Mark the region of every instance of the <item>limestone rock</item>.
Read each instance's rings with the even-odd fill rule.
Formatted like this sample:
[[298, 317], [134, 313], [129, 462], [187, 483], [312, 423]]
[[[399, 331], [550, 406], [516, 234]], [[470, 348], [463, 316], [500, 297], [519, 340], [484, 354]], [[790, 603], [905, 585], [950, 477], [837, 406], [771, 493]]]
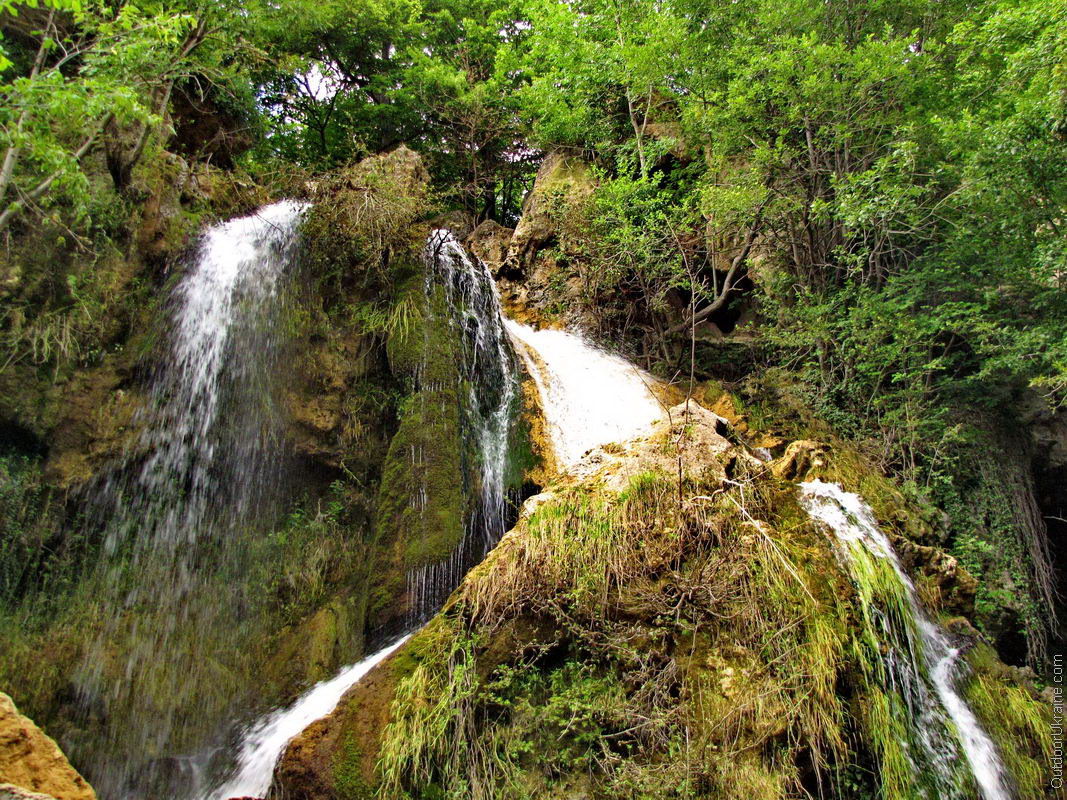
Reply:
[[492, 220], [486, 220], [480, 224], [471, 232], [466, 241], [467, 248], [484, 263], [495, 274], [501, 269], [507, 257], [514, 233], [513, 229], [507, 228]]
[[570, 202], [588, 197], [592, 193], [595, 183], [588, 165], [583, 161], [557, 153], [550, 153], [540, 167], [532, 190], [524, 201], [522, 216], [513, 236], [506, 259], [505, 271], [522, 274], [528, 271], [528, 267], [536, 253], [556, 237], [556, 224], [552, 214], [555, 204], [563, 200]]
[[901, 536], [892, 536], [892, 543], [906, 571], [911, 574], [922, 573], [936, 590], [938, 596], [934, 598], [945, 612], [967, 616], [974, 614], [974, 603], [978, 585], [974, 577], [960, 566], [956, 558], [935, 547], [921, 545]]
[[555, 492], [547, 491], [532, 496], [526, 499], [521, 507], [519, 515], [520, 519], [526, 519], [534, 515], [539, 507], [554, 499], [556, 495]]
[[[9, 696], [0, 692], [0, 782], [34, 792], [44, 792], [57, 800], [95, 800], [95, 792], [72, 766], [55, 742], [26, 717], [20, 714]], [[42, 795], [13, 794], [9, 788], [1, 788], [0, 798], [6, 798], [4, 792], [15, 798], [36, 798]]]
[[811, 472], [825, 466], [827, 462], [827, 456], [824, 446], [817, 442], [806, 440], [799, 440], [791, 443], [787, 446], [785, 455], [771, 463], [771, 470], [774, 476], [782, 480], [788, 480], [792, 479], [801, 480], [806, 479]]
[[50, 795], [29, 791], [11, 784], [0, 784], [0, 800], [56, 800]]
[[387, 176], [393, 184], [403, 192], [415, 196], [420, 196], [425, 193], [429, 182], [429, 174], [421, 156], [405, 145], [400, 145], [391, 151], [369, 157], [359, 162], [354, 168], [354, 175], [374, 175]]

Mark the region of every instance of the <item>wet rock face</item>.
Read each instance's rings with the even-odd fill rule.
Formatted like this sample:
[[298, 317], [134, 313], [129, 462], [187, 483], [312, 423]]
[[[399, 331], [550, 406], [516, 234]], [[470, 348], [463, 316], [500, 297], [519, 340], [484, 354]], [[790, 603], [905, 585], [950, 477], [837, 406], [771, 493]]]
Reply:
[[290, 742], [276, 768], [270, 798], [274, 800], [358, 800], [373, 797], [373, 788], [377, 782], [376, 766], [379, 753], [381, 732], [390, 721], [393, 697], [398, 675], [397, 657], [393, 656], [386, 660], [345, 693], [332, 713], [312, 724]]
[[805, 480], [811, 472], [825, 466], [827, 462], [827, 456], [824, 446], [817, 442], [806, 440], [799, 440], [789, 444], [783, 456], [772, 463], [771, 470], [775, 477], [784, 480]]
[[909, 574], [922, 575], [936, 591], [938, 604], [945, 612], [967, 616], [973, 615], [975, 597], [978, 586], [977, 581], [958, 563], [957, 559], [938, 548], [917, 544], [901, 536], [895, 536], [891, 539], [905, 569]]
[[95, 792], [71, 765], [56, 743], [27, 718], [19, 713], [10, 697], [0, 692], [0, 785], [0, 800], [50, 797], [59, 800], [96, 800]]

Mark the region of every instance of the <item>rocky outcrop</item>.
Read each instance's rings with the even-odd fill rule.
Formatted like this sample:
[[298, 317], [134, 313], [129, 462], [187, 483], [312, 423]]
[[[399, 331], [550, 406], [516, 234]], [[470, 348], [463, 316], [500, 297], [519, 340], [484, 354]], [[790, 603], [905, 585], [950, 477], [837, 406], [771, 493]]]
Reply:
[[[835, 759], [869, 758], [848, 750], [840, 720], [860, 718], [871, 702], [885, 702], [864, 671], [862, 635], [852, 630], [858, 596], [836, 559], [827, 533], [809, 520], [796, 503], [796, 481], [820, 476], [872, 494], [908, 570], [915, 573], [933, 605], [954, 613], [967, 610], [974, 583], [956, 561], [935, 548], [907, 540], [907, 518], [884, 477], [866, 477], [863, 489], [855, 484], [852, 455], [811, 440], [793, 441], [771, 465], [736, 441], [733, 426], [719, 415], [692, 401], [672, 407], [651, 437], [593, 449], [575, 468], [526, 502], [516, 526], [466, 578], [440, 615], [346, 694], [336, 710], [294, 739], [277, 767], [272, 797], [296, 800], [446, 795], [479, 781], [485, 798], [494, 781], [515, 781], [533, 798], [619, 796], [630, 781], [660, 780], [675, 767], [707, 788], [705, 797], [789, 797], [800, 782], [828, 779], [811, 773], [810, 755], [833, 740], [841, 743]], [[672, 742], [688, 742], [703, 755], [683, 767], [669, 753]], [[582, 761], [590, 742], [620, 743], [603, 761]], [[506, 766], [481, 771], [487, 758]], [[972, 630], [959, 619], [952, 630]]]
[[21, 794], [0, 785], [0, 798], [35, 798], [45, 796], [61, 800], [95, 800], [96, 795], [90, 786], [70, 764], [55, 742], [26, 717], [20, 714], [9, 696], [0, 692], [0, 784], [11, 784], [19, 790], [42, 794]]
[[[497, 279], [502, 303], [514, 317], [521, 319], [556, 317], [555, 311], [548, 313], [549, 307], [560, 304], [565, 297], [578, 297], [582, 290], [575, 279], [563, 280], [552, 249], [559, 236], [561, 221], [567, 214], [567, 209], [585, 203], [592, 195], [596, 182], [589, 165], [579, 158], [551, 152], [540, 165], [533, 187], [524, 200], [522, 215], [515, 230], [506, 228], [493, 221], [482, 222], [466, 239], [469, 249], [485, 263]], [[569, 313], [564, 316], [577, 319], [579, 308], [577, 303], [563, 303]]]
[[[287, 800], [360, 800], [373, 797], [379, 782], [378, 766], [381, 755], [382, 732], [393, 720], [397, 686], [424, 663], [439, 657], [438, 642], [450, 634], [446, 613], [434, 620], [398, 652], [378, 666], [346, 693], [333, 713], [311, 725], [289, 745], [277, 767], [271, 797]], [[587, 453], [568, 478], [562, 478], [555, 488], [529, 498], [524, 504], [516, 530], [508, 533], [484, 563], [474, 569], [448, 605], [455, 606], [464, 592], [485, 584], [486, 575], [522, 558], [518, 555], [529, 535], [528, 522], [540, 509], [553, 504], [575, 484], [613, 494], [620, 493], [651, 470], [676, 471], [681, 456], [688, 481], [719, 484], [725, 477], [726, 454], [734, 447], [722, 434], [726, 420], [694, 403], [672, 407], [657, 433], [648, 439], [596, 448]], [[486, 643], [479, 669], [484, 678], [496, 666], [509, 663], [521, 652], [538, 644], [547, 646], [558, 635], [551, 622], [534, 614], [517, 613]], [[672, 442], [669, 452], [662, 445]]]
[[777, 478], [782, 479], [805, 480], [813, 472], [825, 467], [827, 463], [827, 457], [825, 446], [813, 441], [801, 440], [790, 443], [782, 457], [771, 464], [771, 470]]
[[487, 265], [491, 272], [495, 275], [501, 271], [508, 256], [515, 230], [504, 226], [493, 220], [486, 220], [478, 225], [466, 238], [466, 244], [469, 251]]
[[924, 576], [923, 586], [928, 595], [926, 599], [929, 604], [947, 613], [965, 616], [973, 615], [975, 607], [975, 597], [979, 584], [959, 563], [956, 558], [936, 547], [920, 545], [903, 536], [890, 537], [904, 567], [909, 573]]
[[561, 204], [579, 201], [586, 198], [592, 193], [595, 183], [588, 165], [584, 161], [555, 152], [548, 155], [539, 168], [533, 189], [524, 200], [522, 215], [509, 247], [504, 266], [508, 273], [518, 272], [522, 275], [538, 252], [552, 242], [555, 237], [558, 223], [555, 215], [561, 210]]
[[271, 799], [278, 800], [370, 800], [375, 779], [379, 734], [391, 719], [391, 705], [398, 678], [410, 671], [411, 657], [401, 658], [395, 655], [380, 664], [358, 683], [346, 692], [330, 715], [313, 723], [289, 743], [284, 756], [276, 768]]

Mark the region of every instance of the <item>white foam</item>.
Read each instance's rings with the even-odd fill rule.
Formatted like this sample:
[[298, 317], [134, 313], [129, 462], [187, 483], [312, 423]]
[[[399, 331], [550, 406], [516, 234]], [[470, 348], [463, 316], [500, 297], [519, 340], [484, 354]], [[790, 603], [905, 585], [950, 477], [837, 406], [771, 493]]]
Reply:
[[563, 470], [573, 467], [587, 451], [597, 446], [624, 441], [648, 434], [665, 415], [664, 409], [651, 390], [656, 380], [623, 358], [598, 349], [579, 335], [562, 330], [538, 329], [507, 319], [505, 325], [521, 352], [540, 393], [543, 410], [555, 452]]

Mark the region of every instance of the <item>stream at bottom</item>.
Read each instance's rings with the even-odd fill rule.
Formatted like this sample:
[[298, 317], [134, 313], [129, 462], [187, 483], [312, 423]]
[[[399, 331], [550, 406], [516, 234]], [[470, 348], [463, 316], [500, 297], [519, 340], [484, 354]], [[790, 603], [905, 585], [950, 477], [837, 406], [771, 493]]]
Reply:
[[249, 725], [242, 733], [235, 766], [221, 784], [204, 795], [204, 800], [226, 800], [237, 797], [263, 797], [267, 794], [275, 767], [289, 741], [298, 735], [313, 722], [331, 713], [337, 705], [344, 693], [406, 642], [410, 634], [395, 641], [359, 662], [343, 668], [335, 677], [318, 683], [302, 695], [288, 707], [272, 712]]

